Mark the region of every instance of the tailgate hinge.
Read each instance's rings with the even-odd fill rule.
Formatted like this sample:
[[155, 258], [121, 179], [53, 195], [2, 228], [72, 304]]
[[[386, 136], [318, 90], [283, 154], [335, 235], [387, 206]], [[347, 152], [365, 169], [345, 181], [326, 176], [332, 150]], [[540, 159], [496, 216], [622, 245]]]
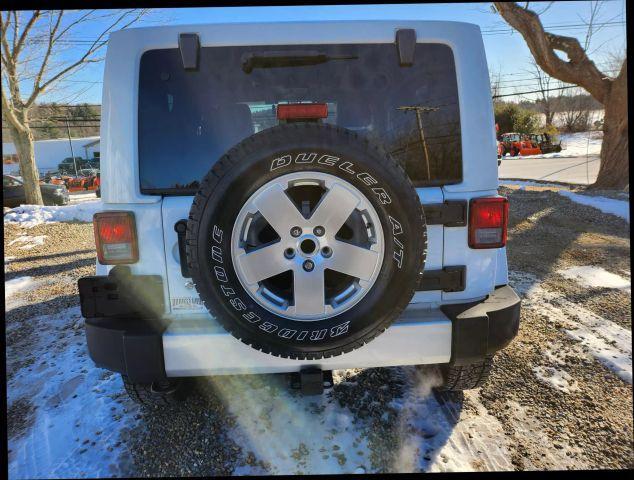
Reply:
[[178, 239], [178, 247], [180, 264], [181, 270], [181, 274], [183, 278], [191, 278], [187, 262], [186, 251], [186, 240], [187, 220], [179, 220], [174, 226]]
[[199, 59], [200, 43], [198, 34], [194, 33], [179, 33], [178, 43], [184, 70], [198, 70]]
[[443, 225], [449, 227], [459, 227], [467, 225], [467, 201], [463, 200], [450, 200], [440, 204], [433, 204], [423, 205], [427, 225]]
[[413, 29], [400, 29], [396, 31], [396, 40], [395, 38], [399, 60], [399, 65], [402, 67], [409, 67], [413, 65], [416, 45], [416, 31]]
[[466, 266], [451, 266], [445, 267], [441, 270], [425, 270], [419, 274], [419, 279], [417, 291], [424, 291], [441, 290], [444, 292], [457, 292], [465, 290], [466, 282]]

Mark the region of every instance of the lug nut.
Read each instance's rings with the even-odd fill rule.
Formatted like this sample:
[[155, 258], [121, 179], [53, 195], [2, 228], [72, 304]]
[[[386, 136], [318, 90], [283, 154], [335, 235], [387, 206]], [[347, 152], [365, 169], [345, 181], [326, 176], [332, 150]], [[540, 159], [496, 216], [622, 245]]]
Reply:
[[320, 237], [324, 235], [325, 233], [325, 228], [322, 226], [316, 226], [313, 230], [313, 232], [316, 236]]
[[290, 259], [294, 258], [295, 254], [295, 250], [292, 248], [287, 248], [286, 250], [285, 248], [284, 254], [285, 258]]
[[324, 246], [321, 251], [323, 257], [329, 258], [332, 254], [332, 249], [329, 247], [328, 246]]
[[313, 270], [315, 265], [313, 261], [309, 260], [307, 260], [303, 263], [303, 267], [305, 271], [310, 272]]
[[290, 232], [291, 236], [295, 237], [295, 238], [300, 236], [302, 234], [302, 230], [299, 226], [295, 226], [291, 228]]

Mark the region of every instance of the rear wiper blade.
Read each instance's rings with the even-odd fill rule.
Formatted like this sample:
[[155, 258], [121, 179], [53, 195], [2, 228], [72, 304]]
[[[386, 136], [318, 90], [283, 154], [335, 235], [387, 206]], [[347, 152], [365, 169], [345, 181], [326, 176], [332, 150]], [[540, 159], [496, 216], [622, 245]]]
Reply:
[[254, 68], [273, 68], [284, 67], [307, 66], [321, 64], [333, 60], [339, 60], [358, 59], [358, 56], [330, 56], [322, 52], [316, 51], [268, 51], [266, 52], [257, 52], [247, 53], [242, 56], [242, 68], [245, 73], [251, 73]]

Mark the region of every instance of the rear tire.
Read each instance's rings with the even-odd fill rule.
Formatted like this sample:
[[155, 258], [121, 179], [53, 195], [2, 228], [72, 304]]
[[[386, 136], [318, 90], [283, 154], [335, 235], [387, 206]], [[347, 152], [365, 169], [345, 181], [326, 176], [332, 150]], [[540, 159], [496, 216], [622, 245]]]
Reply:
[[137, 383], [131, 382], [127, 376], [121, 375], [125, 389], [130, 398], [136, 403], [147, 409], [154, 410], [163, 409], [181, 402], [186, 399], [191, 390], [191, 384], [185, 379], [168, 379], [163, 382], [143, 383]]
[[445, 391], [461, 391], [480, 387], [484, 385], [488, 379], [493, 365], [493, 355], [489, 355], [481, 362], [466, 365], [458, 366], [447, 364], [441, 366], [440, 368], [444, 383], [439, 389]]

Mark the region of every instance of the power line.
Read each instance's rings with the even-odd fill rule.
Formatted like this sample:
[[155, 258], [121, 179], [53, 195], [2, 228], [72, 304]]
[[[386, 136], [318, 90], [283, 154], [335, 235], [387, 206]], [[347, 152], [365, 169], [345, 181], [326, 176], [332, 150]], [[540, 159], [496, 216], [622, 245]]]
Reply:
[[[535, 90], [536, 91], [520, 92], [516, 92], [518, 93], [499, 95], [494, 95], [493, 98], [497, 98], [523, 95], [535, 93], [542, 93], [542, 91], [542, 90]], [[560, 87], [549, 89], [547, 89], [543, 90], [544, 91], [554, 91], [575, 88], [583, 88], [576, 85], [561, 87]]]
[[[56, 43], [67, 45], [91, 45], [97, 41], [97, 38], [83, 37], [71, 37], [63, 39], [59, 39]], [[564, 30], [587, 29], [589, 25], [582, 23], [561, 23], [563, 24], [543, 25], [544, 30], [551, 30], [555, 29]], [[481, 33], [487, 36], [491, 36], [514, 33], [516, 30], [506, 27], [497, 27], [499, 28], [482, 29]], [[610, 21], [592, 24], [595, 27], [600, 27], [619, 26], [626, 25], [626, 21]], [[29, 44], [48, 43], [48, 39], [42, 38], [34, 38], [29, 41]], [[98, 40], [98, 44], [107, 41], [106, 37]]]

